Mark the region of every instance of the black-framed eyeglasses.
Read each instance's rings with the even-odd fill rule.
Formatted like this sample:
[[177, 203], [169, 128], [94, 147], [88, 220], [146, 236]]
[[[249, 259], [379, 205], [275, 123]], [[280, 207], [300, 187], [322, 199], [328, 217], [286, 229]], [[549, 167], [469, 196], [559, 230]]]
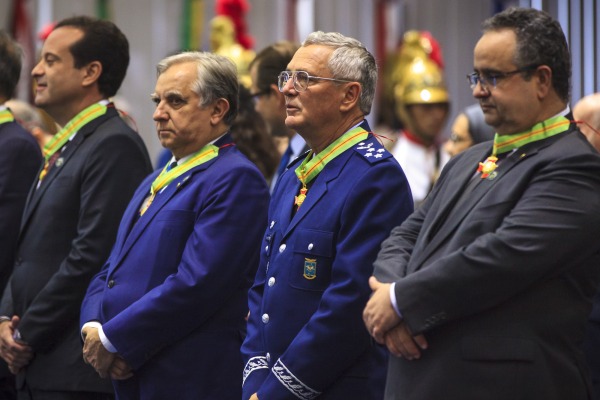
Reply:
[[482, 73], [474, 72], [466, 75], [471, 90], [475, 89], [475, 88], [479, 82], [483, 90], [488, 90], [496, 88], [498, 81], [509, 77], [515, 74], [521, 73], [535, 69], [540, 65], [530, 65], [512, 71], [504, 72]]
[[278, 87], [281, 92], [289, 80], [292, 79], [294, 89], [298, 92], [302, 92], [307, 90], [310, 80], [322, 80], [338, 82], [355, 82], [349, 80], [329, 78], [313, 76], [309, 75], [309, 73], [305, 71], [282, 71], [278, 77]]
[[250, 95], [253, 101], [256, 103], [260, 97], [268, 95], [271, 93], [271, 89], [264, 89], [266, 90], [261, 90], [257, 92], [253, 93], [250, 93]]

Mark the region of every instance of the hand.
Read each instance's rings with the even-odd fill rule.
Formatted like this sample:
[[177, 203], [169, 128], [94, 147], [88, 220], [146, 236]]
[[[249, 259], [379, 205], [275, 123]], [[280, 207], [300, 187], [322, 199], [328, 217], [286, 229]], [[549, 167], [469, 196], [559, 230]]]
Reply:
[[85, 327], [82, 332], [84, 337], [83, 356], [85, 362], [93, 367], [103, 379], [104, 378], [108, 377], [109, 369], [113, 363], [116, 354], [109, 352], [102, 343], [99, 336], [98, 329], [94, 327]]
[[126, 361], [120, 356], [116, 356], [114, 360], [109, 369], [109, 374], [112, 379], [117, 380], [124, 380], [129, 378], [133, 376], [133, 372], [132, 369]]
[[254, 393], [250, 398], [249, 400], [259, 400], [258, 395], [257, 397], [257, 393]]
[[14, 374], [19, 373], [21, 369], [28, 365], [33, 357], [33, 349], [23, 341], [14, 339], [14, 334], [20, 322], [20, 318], [16, 315], [9, 321], [3, 321], [0, 325], [0, 356], [7, 362], [10, 371]]
[[388, 331], [401, 322], [400, 318], [394, 309], [392, 305], [389, 292], [390, 288], [390, 284], [384, 284], [379, 282], [374, 276], [369, 277], [369, 284], [373, 293], [363, 312], [363, 320], [367, 329], [376, 341], [381, 344], [385, 344], [385, 335]]
[[405, 321], [402, 321], [401, 323], [388, 332], [385, 336], [385, 344], [390, 352], [397, 357], [402, 357], [408, 360], [420, 359], [421, 354], [421, 350], [424, 350], [429, 346], [425, 338], [422, 334], [415, 336], [413, 336]]

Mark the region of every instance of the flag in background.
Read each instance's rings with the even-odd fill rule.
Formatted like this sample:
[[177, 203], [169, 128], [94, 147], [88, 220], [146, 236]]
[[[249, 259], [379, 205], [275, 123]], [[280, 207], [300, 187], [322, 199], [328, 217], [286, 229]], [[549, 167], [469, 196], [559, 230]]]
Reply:
[[112, 12], [111, 4], [110, 0], [97, 0], [96, 3], [96, 15], [98, 19], [108, 20], [112, 20]]
[[180, 34], [180, 50], [200, 50], [201, 37], [204, 17], [204, 7], [203, 0], [184, 0], [183, 6], [182, 19]]
[[13, 0], [12, 19], [11, 18], [10, 32], [13, 38], [21, 45], [23, 52], [23, 60], [20, 78], [16, 91], [16, 98], [32, 103], [33, 98], [33, 93], [31, 75], [31, 71], [34, 67], [35, 59], [33, 28], [30, 22], [29, 14], [27, 8], [27, 0]]

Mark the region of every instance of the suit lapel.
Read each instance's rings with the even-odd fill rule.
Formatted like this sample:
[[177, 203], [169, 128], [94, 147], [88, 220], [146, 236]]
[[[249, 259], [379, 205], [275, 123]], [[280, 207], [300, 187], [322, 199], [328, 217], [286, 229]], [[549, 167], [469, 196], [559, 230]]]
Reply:
[[149, 227], [156, 216], [173, 197], [186, 186], [189, 182], [193, 180], [193, 175], [200, 173], [210, 167], [221, 155], [220, 153], [217, 157], [193, 168], [175, 179], [161, 191], [156, 195], [152, 203], [145, 213], [135, 223], [136, 214], [145, 198], [149, 195], [150, 185], [148, 185], [148, 191], [140, 191], [141, 195], [135, 198], [136, 202], [132, 212], [127, 215], [128, 220], [127, 225], [130, 231], [123, 239], [122, 249], [118, 252], [118, 256], [111, 266], [111, 272], [115, 270], [141, 236]]
[[[58, 158], [55, 163], [39, 186], [37, 188], [37, 182], [33, 185], [26, 204], [21, 226], [21, 233], [24, 229], [31, 216], [53, 181], [62, 174], [64, 169], [69, 169], [69, 161], [76, 152], [80, 145], [103, 123], [108, 119], [113, 117], [118, 116], [117, 112], [113, 107], [109, 107], [105, 114], [91, 121], [80, 129], [76, 134], [71, 141], [66, 144], [64, 149]], [[43, 164], [37, 176], [39, 177], [39, 173], [43, 168]]]
[[[472, 169], [466, 178], [464, 173], [459, 173], [456, 178], [447, 183], [452, 186], [452, 182], [460, 183], [455, 186], [460, 189], [451, 194], [451, 201], [448, 201], [445, 207], [445, 213], [439, 213], [438, 218], [442, 217], [446, 215], [445, 221], [436, 221], [442, 224], [436, 232], [427, 232], [429, 242], [424, 244], [425, 250], [414, 260], [413, 267], [417, 268], [446, 241], [470, 212], [474, 208], [478, 205], [484, 195], [506, 176], [506, 174], [524, 160], [535, 155], [542, 149], [553, 143], [561, 137], [570, 132], [570, 131], [539, 141], [527, 144], [510, 155], [499, 164], [495, 175], [491, 175], [489, 178], [483, 179], [476, 177], [473, 179], [482, 179], [473, 189], [466, 199], [462, 201], [459, 208], [455, 209], [456, 204], [467, 185], [472, 175]], [[490, 149], [485, 149], [485, 152], [478, 152], [473, 155], [480, 160], [482, 160], [490, 154]], [[465, 161], [471, 163], [472, 157]], [[435, 225], [431, 224], [429, 229]]]
[[[342, 169], [342, 165], [346, 163], [352, 155], [353, 149], [351, 148], [341, 154], [329, 163], [314, 180], [312, 187], [309, 188], [309, 193], [301, 206], [296, 213], [292, 215], [293, 210], [290, 210], [291, 219], [284, 233], [284, 239], [294, 228], [309, 212], [328, 191], [328, 186], [330, 182], [338, 177]], [[284, 196], [291, 198], [290, 203], [292, 208], [294, 203], [293, 199], [300, 189], [300, 183], [298, 180], [295, 186], [296, 190]], [[324, 182], [324, 184], [320, 184], [317, 182]]]

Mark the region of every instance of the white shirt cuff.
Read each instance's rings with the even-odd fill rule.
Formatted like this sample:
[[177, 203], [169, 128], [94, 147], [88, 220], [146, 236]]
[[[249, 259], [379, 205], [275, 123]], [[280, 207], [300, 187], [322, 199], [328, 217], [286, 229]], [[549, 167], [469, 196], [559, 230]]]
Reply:
[[390, 284], [390, 299], [392, 306], [399, 317], [402, 318], [402, 314], [399, 310], [397, 304], [396, 296], [395, 291], [395, 282]]
[[103, 345], [109, 352], [113, 353], [117, 353], [117, 350], [106, 336], [103, 331], [102, 325], [99, 322], [95, 321], [91, 321], [86, 323], [85, 323], [82, 328], [82, 332], [85, 327], [90, 327], [98, 329], [98, 332], [100, 340]]

